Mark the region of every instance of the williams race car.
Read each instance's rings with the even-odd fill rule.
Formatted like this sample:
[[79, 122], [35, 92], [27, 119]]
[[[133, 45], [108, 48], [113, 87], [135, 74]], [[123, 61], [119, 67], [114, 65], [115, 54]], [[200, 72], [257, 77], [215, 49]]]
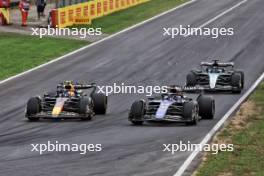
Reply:
[[243, 71], [239, 71], [234, 69], [234, 64], [233, 62], [221, 63], [217, 60], [213, 60], [213, 62], [202, 62], [201, 65], [201, 69], [192, 70], [187, 76], [186, 81], [186, 87], [199, 87], [204, 90], [207, 91], [231, 91], [234, 93], [240, 93], [244, 87], [244, 73]]
[[[78, 118], [84, 120], [91, 120], [95, 114], [105, 114], [107, 107], [107, 96], [100, 93], [96, 93], [96, 85], [94, 84], [89, 85], [74, 83], [71, 81], [66, 81], [57, 85], [57, 91], [49, 93], [45, 93], [42, 97], [39, 96], [30, 98], [27, 103], [25, 115], [30, 121], [36, 121], [41, 118], [58, 119], [74, 119]], [[89, 97], [83, 90], [91, 89]]]
[[213, 119], [215, 111], [215, 101], [210, 96], [206, 96], [201, 94], [198, 97], [196, 101], [183, 95], [183, 90], [177, 87], [172, 86], [168, 89], [168, 93], [164, 93], [159, 96], [150, 98], [147, 101], [143, 100], [135, 101], [132, 105], [129, 114], [128, 120], [132, 122], [135, 125], [142, 125], [144, 121], [157, 121], [182, 122], [191, 125], [196, 125], [199, 119]]

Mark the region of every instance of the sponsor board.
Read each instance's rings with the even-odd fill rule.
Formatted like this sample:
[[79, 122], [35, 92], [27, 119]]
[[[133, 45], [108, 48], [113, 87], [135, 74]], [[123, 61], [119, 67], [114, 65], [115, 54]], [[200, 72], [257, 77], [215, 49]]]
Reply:
[[58, 13], [54, 13], [52, 14], [57, 15], [57, 19], [55, 16], [51, 19], [56, 19], [56, 21], [52, 23], [53, 27], [57, 27], [62, 28], [70, 26], [77, 24], [91, 24], [92, 20], [121, 10], [129, 8], [136, 5], [144, 3], [149, 1], [151, 0], [94, 0], [92, 1], [86, 2], [61, 8], [56, 9]]
[[0, 8], [0, 19], [2, 15], [5, 19], [7, 24], [10, 24], [10, 12], [8, 8]]

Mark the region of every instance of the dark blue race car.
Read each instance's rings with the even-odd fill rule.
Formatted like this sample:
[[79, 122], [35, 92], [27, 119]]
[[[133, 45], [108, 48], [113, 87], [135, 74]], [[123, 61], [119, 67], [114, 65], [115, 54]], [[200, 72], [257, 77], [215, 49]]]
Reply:
[[211, 96], [207, 96], [200, 94], [196, 100], [185, 96], [183, 90], [175, 87], [170, 87], [168, 93], [161, 94], [160, 96], [149, 98], [147, 100], [143, 100], [135, 101], [132, 105], [129, 114], [128, 120], [132, 122], [133, 124], [138, 125], [142, 125], [146, 121], [162, 121], [179, 122], [183, 122], [190, 125], [196, 125], [199, 119], [213, 119], [215, 111], [215, 101]]

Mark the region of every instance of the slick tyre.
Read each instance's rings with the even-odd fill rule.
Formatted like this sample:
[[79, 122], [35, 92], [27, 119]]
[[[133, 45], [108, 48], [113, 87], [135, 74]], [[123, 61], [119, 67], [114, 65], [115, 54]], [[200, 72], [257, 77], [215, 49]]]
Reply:
[[107, 96], [101, 93], [95, 93], [91, 95], [91, 97], [93, 101], [94, 106], [94, 110], [95, 114], [106, 114], [107, 106]]
[[144, 121], [143, 122], [144, 110], [145, 105], [144, 102], [140, 101], [137, 101], [133, 103], [131, 107], [131, 109], [129, 115], [129, 120], [135, 125], [142, 125]]
[[241, 93], [242, 89], [242, 81], [241, 74], [239, 73], [236, 73], [232, 74], [231, 78], [232, 92], [235, 93]]
[[240, 74], [241, 78], [241, 88], [243, 89], [244, 88], [245, 80], [245, 75], [243, 71], [241, 70], [235, 72], [239, 74]]
[[193, 72], [191, 72], [187, 75], [186, 80], [186, 86], [190, 87], [194, 87], [197, 83], [196, 76]]
[[41, 103], [39, 98], [37, 97], [33, 97], [29, 99], [27, 103], [26, 111], [26, 115], [29, 121], [35, 121], [39, 120], [39, 118], [34, 116], [41, 111], [41, 106], [40, 102]]
[[89, 99], [86, 97], [82, 98], [81, 97], [79, 104], [79, 113], [81, 116], [81, 120], [91, 120], [92, 118], [90, 113], [88, 113], [89, 103]]
[[215, 102], [213, 98], [209, 96], [200, 95], [197, 100], [199, 108], [199, 116], [203, 119], [212, 119], [214, 118], [215, 110]]
[[183, 106], [183, 115], [184, 119], [191, 119], [191, 121], [186, 123], [188, 125], [197, 125], [198, 120], [197, 117], [197, 108], [194, 103], [195, 102], [185, 102]]

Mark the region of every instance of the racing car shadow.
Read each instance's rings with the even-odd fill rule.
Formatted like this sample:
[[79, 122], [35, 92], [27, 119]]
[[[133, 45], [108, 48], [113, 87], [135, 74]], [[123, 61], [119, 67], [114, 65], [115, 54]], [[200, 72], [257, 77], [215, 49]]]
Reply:
[[37, 121], [31, 121], [25, 120], [26, 122], [33, 123], [59, 123], [74, 122], [79, 122], [77, 123], [82, 122], [90, 122], [93, 120], [88, 120], [72, 119], [41, 119]]
[[81, 123], [90, 123], [94, 121], [96, 121], [102, 117], [106, 117], [107, 115], [102, 116], [100, 115], [99, 115], [95, 118], [90, 119], [92, 120], [84, 120], [76, 118], [77, 119], [49, 119], [51, 118], [44, 119], [40, 119], [36, 121], [32, 121], [26, 120], [24, 121], [31, 123], [64, 123], [71, 122], [78, 123], [76, 122]]
[[144, 124], [140, 125], [135, 125], [131, 124], [130, 126], [137, 127], [194, 127], [197, 125], [189, 125], [183, 122], [170, 122], [162, 121], [160, 122], [145, 122]]

